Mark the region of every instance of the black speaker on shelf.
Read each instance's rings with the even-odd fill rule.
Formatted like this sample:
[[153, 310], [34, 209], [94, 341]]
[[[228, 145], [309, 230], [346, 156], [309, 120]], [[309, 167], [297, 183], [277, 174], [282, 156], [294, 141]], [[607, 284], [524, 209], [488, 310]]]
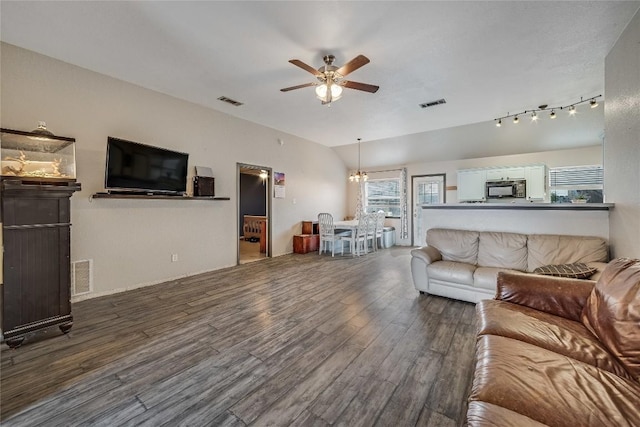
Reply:
[[194, 197], [215, 197], [214, 184], [214, 177], [194, 176]]

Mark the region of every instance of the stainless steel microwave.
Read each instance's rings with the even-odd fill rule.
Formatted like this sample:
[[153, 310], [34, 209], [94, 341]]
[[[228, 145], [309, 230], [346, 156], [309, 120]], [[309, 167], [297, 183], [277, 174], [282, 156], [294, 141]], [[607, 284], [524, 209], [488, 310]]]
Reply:
[[486, 181], [486, 198], [489, 199], [512, 198], [526, 198], [526, 180], [511, 180], [509, 181]]

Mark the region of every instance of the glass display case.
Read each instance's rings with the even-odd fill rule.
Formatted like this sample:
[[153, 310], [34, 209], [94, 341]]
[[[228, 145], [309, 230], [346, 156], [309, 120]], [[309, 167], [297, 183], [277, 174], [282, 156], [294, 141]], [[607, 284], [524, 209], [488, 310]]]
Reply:
[[45, 130], [38, 129], [32, 132], [19, 131], [1, 128], [0, 137], [0, 168], [2, 177], [18, 178], [23, 180], [46, 181], [75, 181], [76, 176], [75, 139], [56, 136]]

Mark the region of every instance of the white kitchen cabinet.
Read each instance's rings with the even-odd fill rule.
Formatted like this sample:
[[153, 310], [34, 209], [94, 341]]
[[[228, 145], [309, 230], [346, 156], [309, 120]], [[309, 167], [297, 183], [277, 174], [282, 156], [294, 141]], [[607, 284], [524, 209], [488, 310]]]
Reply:
[[457, 173], [457, 191], [458, 201], [461, 202], [486, 201], [485, 193], [486, 170], [459, 170]]
[[501, 181], [514, 180], [525, 179], [525, 167], [504, 167], [502, 168], [498, 168], [488, 169], [486, 175], [486, 181]]
[[525, 167], [526, 191], [526, 199], [532, 201], [545, 201], [546, 199], [547, 187], [546, 182], [547, 173], [545, 165], [534, 165]]

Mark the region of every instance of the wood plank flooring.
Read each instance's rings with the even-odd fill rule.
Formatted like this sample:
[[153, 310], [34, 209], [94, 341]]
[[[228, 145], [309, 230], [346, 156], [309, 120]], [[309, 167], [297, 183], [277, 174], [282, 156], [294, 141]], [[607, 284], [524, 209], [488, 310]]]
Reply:
[[290, 425], [295, 426], [463, 426], [474, 358], [474, 304], [418, 294], [413, 287], [410, 272], [410, 248], [395, 247], [361, 257], [291, 254], [114, 295], [73, 304], [74, 326], [67, 336], [55, 328], [28, 338], [20, 349], [11, 350], [3, 343], [1, 354], [1, 420], [7, 426], [135, 425], [242, 426]]

